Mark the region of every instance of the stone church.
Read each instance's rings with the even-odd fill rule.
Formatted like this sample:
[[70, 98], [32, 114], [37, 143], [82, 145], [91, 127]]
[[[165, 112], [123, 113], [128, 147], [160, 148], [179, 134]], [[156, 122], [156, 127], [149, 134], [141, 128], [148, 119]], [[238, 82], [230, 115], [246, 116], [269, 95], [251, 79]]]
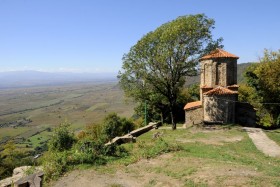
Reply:
[[216, 49], [200, 59], [201, 70], [200, 91], [200, 101], [192, 102], [186, 104], [184, 108], [185, 112], [185, 126], [196, 124], [204, 123], [208, 123], [231, 124], [237, 123], [237, 124], [249, 126], [255, 126], [256, 120], [256, 111], [250, 104], [238, 102], [238, 90], [239, 86], [237, 84], [237, 61], [239, 57], [221, 49]]

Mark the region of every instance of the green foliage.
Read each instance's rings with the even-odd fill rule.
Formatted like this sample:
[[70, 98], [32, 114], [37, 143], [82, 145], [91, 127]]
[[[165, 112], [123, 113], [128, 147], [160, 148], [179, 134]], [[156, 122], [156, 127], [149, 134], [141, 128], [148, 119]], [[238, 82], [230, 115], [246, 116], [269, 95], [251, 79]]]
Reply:
[[106, 163], [106, 156], [114, 156], [116, 152], [117, 148], [115, 145], [105, 146], [105, 141], [100, 139], [98, 140], [82, 139], [77, 142], [71, 149], [62, 151], [49, 151], [44, 154], [43, 161], [43, 166], [45, 174], [46, 180], [52, 179], [56, 179], [64, 173], [72, 168], [77, 165], [84, 164], [98, 165]]
[[255, 91], [259, 101], [261, 102], [259, 108], [266, 111], [259, 114], [265, 116], [263, 115], [269, 114], [270, 121], [271, 125], [275, 126], [279, 126], [280, 124], [280, 70], [279, 72], [280, 66], [280, 50], [276, 51], [270, 51], [265, 49], [264, 56], [260, 59], [260, 63], [251, 65], [246, 72], [246, 76], [248, 85], [252, 87]]
[[30, 175], [35, 173], [36, 171], [36, 167], [34, 166], [32, 166], [26, 170], [25, 173], [26, 175]]
[[193, 84], [189, 86], [187, 90], [191, 97], [191, 100], [195, 101], [200, 100], [200, 86], [197, 82], [197, 84]]
[[117, 136], [121, 136], [130, 132], [133, 130], [134, 130], [134, 124], [130, 121], [125, 118], [123, 118], [119, 117], [116, 113], [112, 113], [108, 115], [107, 115], [104, 120], [103, 122], [102, 129], [103, 127], [102, 132], [107, 138], [107, 140], [111, 140], [113, 138]]
[[239, 101], [244, 102], [248, 102], [254, 105], [255, 106], [256, 106], [258, 102], [258, 98], [254, 89], [254, 88], [251, 87], [244, 84], [241, 84], [238, 90], [238, 97]]
[[68, 170], [75, 166], [82, 164], [98, 165], [105, 164], [112, 157], [117, 157], [121, 156], [126, 153], [123, 149], [114, 144], [109, 145], [105, 145], [109, 140], [116, 136], [119, 136], [125, 134], [129, 131], [132, 131], [134, 127], [133, 123], [125, 118], [122, 118], [113, 113], [106, 116], [102, 125], [89, 125], [84, 129], [86, 130], [79, 132], [77, 141], [74, 137], [73, 133], [69, 131], [69, 124], [65, 123], [61, 124], [58, 128], [54, 130], [54, 134], [49, 144], [49, 151], [44, 155], [43, 159], [43, 163], [46, 179], [47, 180], [51, 179], [55, 179], [61, 175]]
[[164, 110], [168, 109], [167, 115], [170, 115], [171, 120], [174, 130], [176, 127], [176, 111], [178, 95], [185, 82], [187, 76], [195, 76], [197, 73], [196, 65], [197, 67], [198, 60], [201, 56], [220, 46], [221, 38], [213, 42], [211, 31], [214, 26], [214, 20], [208, 18], [202, 14], [195, 15], [182, 16], [170, 22], [163, 24], [155, 30], [147, 34], [138, 41], [136, 45], [132, 46], [130, 50], [123, 58], [123, 71], [120, 72], [118, 76], [121, 88], [124, 90], [126, 95], [133, 98], [140, 103], [148, 102], [152, 107], [162, 111], [161, 114], [165, 114]]
[[62, 151], [67, 150], [71, 148], [75, 141], [74, 133], [69, 130], [69, 128], [70, 124], [67, 122], [63, 122], [65, 123], [61, 123], [54, 131], [53, 136], [49, 142], [48, 146], [50, 151]]
[[246, 80], [244, 72], [248, 69], [247, 68], [253, 64], [256, 64], [256, 62], [250, 62], [246, 63], [241, 63], [237, 65], [237, 82], [239, 85], [242, 84], [246, 84]]
[[61, 152], [53, 151], [54, 152], [49, 151], [48, 152], [44, 154], [43, 160], [44, 176], [46, 180], [52, 179], [56, 179], [63, 173], [67, 171], [68, 167], [70, 167], [69, 162], [70, 156], [70, 152], [66, 151]]
[[67, 169], [71, 166], [72, 158], [73, 153], [71, 149], [76, 140], [74, 136], [74, 133], [69, 130], [70, 124], [66, 122], [59, 124], [59, 127], [55, 128], [53, 135], [49, 142], [48, 147], [48, 152], [45, 153], [42, 159], [43, 166], [46, 180], [52, 179], [56, 179], [58, 177], [63, 173], [67, 171]]
[[93, 124], [91, 125], [87, 125], [85, 131], [85, 135], [86, 133], [85, 137], [92, 140], [97, 140], [101, 137], [99, 136], [102, 136], [102, 127], [103, 129], [102, 125], [98, 124]]
[[189, 86], [190, 87], [180, 89], [178, 95], [177, 104], [175, 108], [176, 116], [176, 118], [177, 122], [181, 122], [184, 123], [185, 121], [185, 112], [183, 109], [186, 103], [199, 100], [200, 96], [200, 89], [199, 84], [193, 84]]
[[[161, 119], [161, 112], [165, 113], [165, 111], [161, 110], [154, 105], [148, 101], [147, 102], [146, 106], [147, 116], [147, 123], [151, 122], [152, 121], [160, 121]], [[143, 123], [138, 126], [145, 126], [145, 120], [144, 122], [145, 116], [145, 102], [139, 102], [137, 106], [134, 109], [135, 114], [137, 117], [143, 119], [139, 121], [138, 122], [142, 121], [141, 122]]]
[[29, 165], [34, 164], [29, 156], [29, 153], [18, 148], [16, 146], [13, 141], [10, 141], [4, 145], [3, 146], [3, 151], [0, 152], [0, 179], [2, 179], [6, 177], [11, 176], [14, 168], [24, 165]]

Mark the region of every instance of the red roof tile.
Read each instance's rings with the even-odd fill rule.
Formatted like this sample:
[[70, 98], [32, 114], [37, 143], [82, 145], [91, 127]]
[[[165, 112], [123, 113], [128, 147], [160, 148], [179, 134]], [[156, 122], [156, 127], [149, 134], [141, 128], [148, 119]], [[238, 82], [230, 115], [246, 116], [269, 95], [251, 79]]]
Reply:
[[230, 90], [230, 89], [219, 86], [203, 94], [206, 95], [227, 95], [238, 94], [238, 92]]
[[211, 52], [207, 55], [203, 56], [200, 60], [203, 60], [215, 58], [234, 58], [238, 59], [239, 57], [235, 55], [221, 49], [217, 49]]
[[186, 104], [184, 108], [184, 110], [188, 110], [198, 108], [202, 106], [202, 102], [200, 101], [194, 101], [196, 102], [191, 102]]

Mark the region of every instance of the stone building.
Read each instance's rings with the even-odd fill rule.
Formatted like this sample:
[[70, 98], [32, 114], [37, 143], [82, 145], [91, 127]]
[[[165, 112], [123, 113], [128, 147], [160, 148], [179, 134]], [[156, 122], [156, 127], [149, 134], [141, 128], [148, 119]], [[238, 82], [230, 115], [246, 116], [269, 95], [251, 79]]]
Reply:
[[[239, 104], [238, 101], [238, 95], [237, 74], [237, 60], [239, 57], [225, 51], [221, 49], [216, 49], [209, 54], [200, 58], [201, 68], [200, 95], [201, 101], [192, 102], [186, 104], [184, 108], [185, 112], [185, 125], [190, 125], [202, 123], [237, 123], [250, 126], [254, 126], [256, 121], [255, 118], [256, 118], [255, 111], [252, 106]], [[247, 111], [248, 116], [239, 115]]]

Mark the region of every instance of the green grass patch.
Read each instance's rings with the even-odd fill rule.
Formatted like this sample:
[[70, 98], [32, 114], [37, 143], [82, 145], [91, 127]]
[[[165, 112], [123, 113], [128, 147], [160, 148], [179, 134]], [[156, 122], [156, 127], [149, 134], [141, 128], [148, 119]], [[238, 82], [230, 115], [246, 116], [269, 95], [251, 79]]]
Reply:
[[31, 144], [33, 148], [42, 146], [42, 144], [46, 143], [51, 137], [53, 132], [44, 131], [40, 133], [30, 137], [25, 143], [30, 144]]
[[270, 131], [265, 131], [266, 135], [271, 139], [274, 140], [280, 147], [280, 130], [272, 130]]

